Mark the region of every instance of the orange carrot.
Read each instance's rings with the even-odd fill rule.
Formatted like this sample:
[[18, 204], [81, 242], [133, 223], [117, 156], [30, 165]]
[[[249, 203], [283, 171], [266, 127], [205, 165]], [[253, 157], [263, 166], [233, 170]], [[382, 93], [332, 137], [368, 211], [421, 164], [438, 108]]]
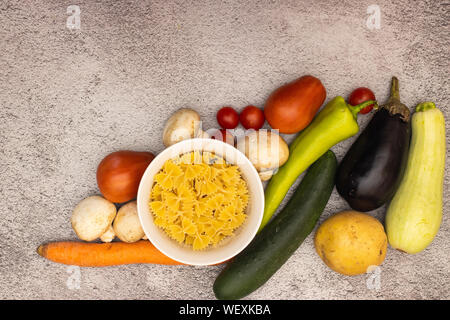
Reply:
[[39, 246], [37, 252], [43, 257], [55, 262], [70, 265], [74, 265], [88, 267], [95, 267], [128, 264], [134, 264], [147, 263], [167, 265], [183, 265], [181, 263], [171, 259], [159, 251], [148, 241], [142, 240], [134, 243], [115, 242], [107, 243], [91, 243], [70, 241], [52, 242]]

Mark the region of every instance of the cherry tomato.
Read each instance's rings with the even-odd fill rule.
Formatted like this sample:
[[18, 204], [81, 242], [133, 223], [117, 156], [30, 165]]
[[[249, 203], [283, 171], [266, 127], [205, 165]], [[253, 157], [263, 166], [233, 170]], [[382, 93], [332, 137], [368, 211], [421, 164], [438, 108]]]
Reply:
[[211, 139], [221, 140], [222, 141], [234, 146], [235, 142], [235, 138], [234, 136], [229, 130], [225, 129], [219, 129], [221, 130], [217, 130], [211, 135]]
[[220, 126], [225, 129], [233, 129], [237, 127], [239, 122], [239, 116], [237, 112], [231, 107], [223, 107], [218, 111], [217, 116], [217, 120]]
[[260, 109], [254, 106], [250, 105], [246, 107], [245, 107], [239, 116], [240, 123], [242, 124], [245, 129], [250, 129], [259, 130], [263, 126], [265, 121], [264, 112]]
[[[360, 88], [355, 89], [350, 95], [348, 99], [348, 103], [353, 106], [360, 104], [369, 100], [375, 100], [375, 96], [373, 92], [369, 89], [364, 87], [360, 87]], [[366, 114], [370, 112], [373, 108], [374, 106], [373, 104], [366, 107], [360, 111], [360, 114]]]
[[97, 181], [100, 191], [105, 198], [111, 202], [120, 203], [128, 201], [136, 198], [137, 193], [140, 181], [146, 169], [155, 156], [149, 152], [121, 151], [117, 151], [110, 154], [101, 161], [97, 169]]

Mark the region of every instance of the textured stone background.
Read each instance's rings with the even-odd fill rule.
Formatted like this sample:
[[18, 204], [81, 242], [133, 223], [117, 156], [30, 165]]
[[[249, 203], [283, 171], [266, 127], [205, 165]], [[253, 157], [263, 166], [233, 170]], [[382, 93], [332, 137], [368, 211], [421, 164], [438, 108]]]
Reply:
[[[157, 153], [163, 149], [161, 134], [167, 116], [181, 107], [193, 107], [202, 115], [206, 129], [215, 126], [214, 114], [222, 105], [231, 105], [239, 109], [250, 103], [262, 106], [269, 93], [281, 84], [308, 73], [320, 77], [327, 89], [328, 99], [337, 95], [347, 96], [354, 87], [365, 86], [372, 88], [381, 102], [386, 99], [392, 74], [399, 76], [402, 101], [411, 107], [424, 100], [434, 100], [449, 121], [449, 1], [423, 1], [357, 0], [311, 1], [133, 1], [7, 1], [0, 3], [0, 182], [2, 217], [0, 221], [0, 298], [91, 299], [213, 299], [212, 284], [221, 267], [168, 267], [152, 265], [139, 265], [81, 269], [81, 288], [73, 291], [66, 286], [71, 271], [67, 266], [51, 263], [36, 255], [36, 247], [43, 242], [76, 238], [69, 222], [72, 208], [83, 198], [97, 193], [95, 174], [97, 164], [107, 153], [120, 149], [149, 150]], [[422, 253], [412, 256], [389, 250], [382, 268], [380, 290], [369, 290], [366, 285], [367, 276], [345, 277], [330, 271], [315, 254], [311, 235], [269, 282], [248, 298], [257, 299], [450, 299], [449, 191], [450, 173], [447, 167], [444, 190], [444, 217], [440, 231], [432, 245]], [[381, 30], [370, 30], [366, 27], [367, 7], [375, 3], [381, 7]], [[81, 30], [66, 29], [67, 5], [78, 4], [81, 9]], [[340, 210], [348, 208], [345, 202], [334, 192], [321, 220]], [[354, 139], [350, 139], [333, 148], [340, 159]], [[383, 221], [384, 208], [372, 213]], [[359, 122], [364, 127], [369, 117], [359, 117]]]

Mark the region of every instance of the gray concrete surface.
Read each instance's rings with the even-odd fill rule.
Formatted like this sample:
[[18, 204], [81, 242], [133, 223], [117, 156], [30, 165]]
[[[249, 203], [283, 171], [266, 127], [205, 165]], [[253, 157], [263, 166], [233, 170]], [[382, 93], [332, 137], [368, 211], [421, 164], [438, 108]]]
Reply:
[[[213, 299], [212, 284], [221, 267], [171, 267], [151, 265], [138, 265], [80, 269], [79, 289], [72, 280], [78, 275], [76, 270], [44, 260], [34, 252], [39, 244], [53, 240], [76, 239], [69, 222], [72, 208], [83, 198], [97, 193], [95, 174], [97, 163], [108, 153], [118, 149], [148, 150], [157, 153], [163, 149], [161, 132], [168, 115], [181, 107], [194, 107], [203, 117], [206, 129], [215, 126], [215, 113], [222, 105], [231, 105], [239, 109], [250, 103], [262, 106], [269, 93], [282, 84], [304, 74], [313, 74], [322, 80], [327, 89], [327, 100], [336, 95], [347, 96], [354, 87], [365, 86], [372, 88], [381, 102], [386, 99], [392, 74], [400, 78], [402, 101], [410, 107], [424, 100], [434, 100], [449, 121], [449, 1], [336, 0], [332, 1], [124, 1], [7, 1], [0, 2], [0, 206], [2, 210], [0, 222], [0, 299]], [[419, 255], [408, 255], [389, 250], [381, 270], [379, 290], [372, 290], [366, 284], [368, 276], [345, 277], [329, 270], [315, 254], [311, 235], [265, 286], [247, 298], [256, 299], [450, 299], [449, 191], [450, 173], [447, 166], [444, 190], [444, 217], [440, 231], [432, 245]], [[81, 7], [81, 30], [70, 30], [66, 27], [67, 7], [73, 3]], [[366, 25], [368, 5], [377, 4], [381, 10], [381, 29], [369, 30]], [[321, 220], [349, 206], [334, 192]], [[332, 148], [341, 159], [354, 137]], [[384, 208], [372, 213], [383, 221]], [[360, 116], [359, 121], [363, 128], [369, 118]]]

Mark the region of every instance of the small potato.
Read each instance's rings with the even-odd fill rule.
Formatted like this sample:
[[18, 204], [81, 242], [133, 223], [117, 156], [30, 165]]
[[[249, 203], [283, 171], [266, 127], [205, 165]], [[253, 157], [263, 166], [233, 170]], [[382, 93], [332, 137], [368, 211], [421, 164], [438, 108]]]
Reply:
[[199, 114], [195, 111], [191, 109], [186, 108], [182, 108], [175, 112], [167, 121], [163, 133], [163, 142], [166, 147], [170, 146], [176, 143], [187, 139], [194, 138], [196, 134], [199, 135], [203, 135], [199, 131], [200, 122], [200, 118]]
[[115, 233], [120, 240], [130, 243], [135, 242], [143, 238], [145, 234], [141, 226], [137, 211], [137, 204], [135, 200], [122, 206], [119, 210], [113, 224], [113, 228]]
[[[289, 156], [289, 148], [284, 139], [272, 131], [260, 130], [258, 131], [254, 131], [239, 140], [237, 144], [237, 148], [246, 155], [258, 171], [261, 172], [270, 171], [283, 165], [287, 160]], [[267, 177], [269, 174], [263, 174], [263, 177]]]
[[107, 231], [115, 217], [117, 212], [115, 205], [111, 202], [99, 196], [92, 196], [83, 200], [74, 208], [71, 219], [71, 223], [74, 230], [77, 235], [81, 240], [92, 241], [100, 237]]
[[379, 265], [384, 261], [387, 249], [387, 237], [382, 224], [376, 219], [369, 215], [360, 212], [352, 211], [344, 211], [329, 218], [318, 228], [314, 241], [316, 250], [318, 254], [328, 267], [337, 272], [346, 275], [355, 275], [367, 273], [369, 267]]

